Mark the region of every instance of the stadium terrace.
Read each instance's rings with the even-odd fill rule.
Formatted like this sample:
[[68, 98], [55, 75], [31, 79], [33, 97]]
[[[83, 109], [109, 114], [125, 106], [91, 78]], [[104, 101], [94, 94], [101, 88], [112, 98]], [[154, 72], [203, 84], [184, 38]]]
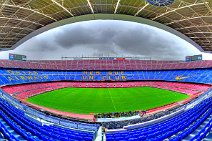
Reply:
[[[171, 140], [188, 140], [211, 139], [210, 131], [212, 124], [212, 104], [211, 99], [212, 91], [211, 87], [212, 81], [212, 61], [194, 61], [190, 62], [178, 61], [135, 60], [120, 59], [116, 60], [103, 59], [95, 60], [78, 60], [26, 61], [4, 60], [0, 61], [1, 108], [1, 138], [17, 140], [97, 140], [102, 138], [99, 134], [103, 127], [106, 129], [106, 139], [110, 141], [119, 140], [162, 140], [166, 139]], [[131, 106], [125, 106], [131, 104]]]

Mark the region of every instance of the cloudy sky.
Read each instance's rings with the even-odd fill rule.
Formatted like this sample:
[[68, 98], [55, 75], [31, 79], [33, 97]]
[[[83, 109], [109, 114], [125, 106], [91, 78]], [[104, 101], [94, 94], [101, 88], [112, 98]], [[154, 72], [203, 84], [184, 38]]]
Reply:
[[[146, 25], [130, 22], [122, 21], [100, 20], [95, 21], [89, 21], [71, 24], [60, 27], [50, 30], [35, 37], [29, 40], [17, 48], [13, 50], [9, 51], [0, 52], [0, 59], [8, 59], [9, 52], [14, 53], [27, 55], [27, 59], [31, 60], [48, 59], [61, 59], [62, 56], [74, 57], [87, 56], [123, 56], [150, 57], [153, 59], [184, 59], [188, 55], [202, 54], [202, 53], [190, 44], [178, 37], [172, 34], [157, 28]], [[203, 58], [212, 60], [212, 54], [203, 54]]]

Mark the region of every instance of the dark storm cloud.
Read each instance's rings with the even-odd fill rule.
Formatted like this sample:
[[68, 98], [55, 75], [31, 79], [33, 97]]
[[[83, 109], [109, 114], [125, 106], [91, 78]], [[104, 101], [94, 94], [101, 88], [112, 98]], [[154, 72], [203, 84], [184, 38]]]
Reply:
[[109, 24], [98, 25], [94, 23], [93, 26], [83, 25], [77, 26], [74, 28], [70, 28], [64, 27], [63, 30], [56, 34], [55, 38], [55, 42], [59, 46], [68, 49], [80, 46], [82, 46], [95, 49], [97, 51], [90, 55], [106, 54], [119, 55], [120, 52], [133, 56], [133, 55], [158, 57], [158, 53], [160, 52], [160, 55], [170, 57], [185, 54], [178, 50], [180, 46], [182, 49], [182, 44], [177, 44], [174, 37], [174, 39], [170, 38], [169, 34], [161, 34], [162, 31], [158, 29], [154, 29], [148, 26], [136, 24], [131, 24], [132, 26], [128, 23], [124, 23], [120, 24], [115, 22], [115, 23], [112, 22]]
[[96, 26], [91, 27], [83, 26], [79, 26], [75, 28], [65, 28], [55, 36], [55, 42], [58, 43], [59, 46], [66, 48], [72, 48], [76, 46], [87, 45], [99, 45], [100, 48], [101, 46], [102, 45], [111, 45], [112, 43], [112, 39], [118, 34], [118, 30], [115, 30], [107, 26], [99, 28], [94, 27]]
[[52, 39], [53, 38], [41, 38], [37, 36], [33, 38], [33, 40], [32, 38], [30, 42], [28, 41], [23, 45], [25, 46], [21, 46], [16, 49], [17, 51], [21, 50], [20, 51], [24, 50], [25, 51], [32, 51], [36, 52], [49, 51], [49, 50], [53, 51], [58, 49], [58, 47]]
[[[129, 31], [123, 31], [124, 33], [119, 36], [116, 36], [115, 41], [116, 45], [123, 49], [124, 51], [129, 52], [132, 54], [139, 55], [146, 55], [153, 56], [155, 53], [157, 57], [159, 54], [156, 53], [161, 53], [161, 55], [171, 55], [169, 56], [176, 55], [181, 55], [179, 54], [183, 52], [183, 50], [179, 51], [179, 47], [182, 47], [182, 44], [177, 44], [173, 39], [169, 39], [168, 35], [164, 36], [162, 36], [155, 31], [147, 28], [148, 29], [142, 29], [139, 27], [132, 29]], [[128, 35], [127, 34], [129, 33], [133, 33], [132, 35], [133, 37], [132, 38]]]
[[100, 20], [96, 21], [92, 21], [84, 22], [63, 26], [49, 31], [37, 36], [26, 42], [12, 52], [16, 53], [27, 54], [29, 59], [61, 59], [61, 56], [78, 56], [76, 57], [85, 56], [134, 56], [170, 59], [183, 59], [187, 55], [199, 54], [198, 50], [190, 44], [176, 36], [169, 33], [156, 28], [145, 25], [130, 22], [118, 21], [103, 21]]

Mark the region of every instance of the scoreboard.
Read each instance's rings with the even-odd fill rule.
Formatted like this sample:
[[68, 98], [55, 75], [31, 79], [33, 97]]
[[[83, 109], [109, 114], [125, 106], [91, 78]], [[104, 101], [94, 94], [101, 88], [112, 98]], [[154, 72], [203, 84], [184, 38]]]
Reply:
[[9, 60], [15, 60], [26, 61], [26, 55], [22, 55], [9, 53]]
[[186, 56], [186, 62], [193, 61], [203, 60], [202, 59], [202, 55], [195, 55], [193, 56]]

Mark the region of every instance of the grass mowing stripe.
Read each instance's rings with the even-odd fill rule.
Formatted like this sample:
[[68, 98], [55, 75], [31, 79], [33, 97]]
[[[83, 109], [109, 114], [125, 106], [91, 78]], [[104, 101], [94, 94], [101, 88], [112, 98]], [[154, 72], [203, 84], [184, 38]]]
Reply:
[[137, 110], [146, 110], [150, 109], [169, 104], [175, 102], [181, 101], [188, 98], [189, 96], [184, 94], [172, 91], [157, 88], [147, 87], [134, 87], [130, 88], [66, 88], [60, 89], [35, 96], [28, 98], [27, 101], [41, 106], [58, 110], [68, 112], [84, 114], [95, 113], [121, 112]]
[[116, 108], [112, 97], [109, 89], [107, 87], [107, 90], [110, 96], [114, 109], [116, 110]]

